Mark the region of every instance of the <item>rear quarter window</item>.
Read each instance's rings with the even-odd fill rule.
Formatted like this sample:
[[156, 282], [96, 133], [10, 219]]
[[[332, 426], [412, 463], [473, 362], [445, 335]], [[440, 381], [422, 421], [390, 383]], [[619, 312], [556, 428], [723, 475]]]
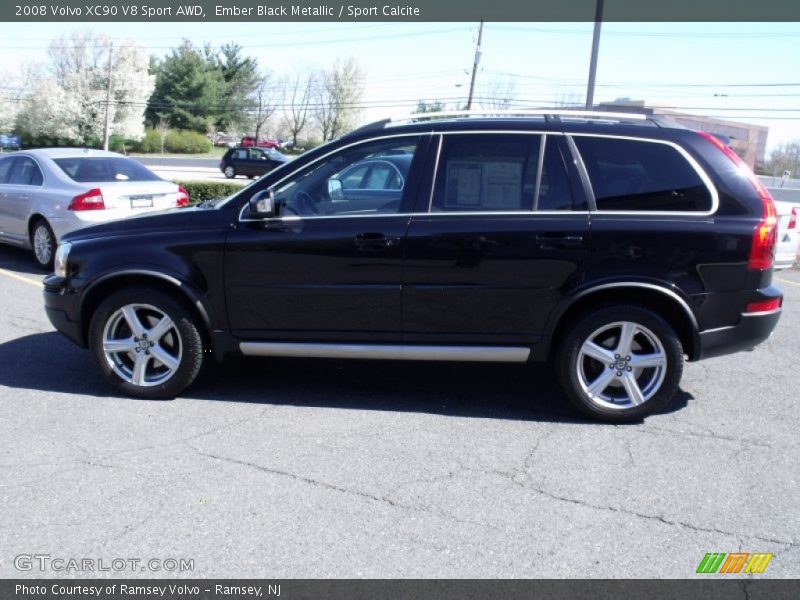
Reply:
[[574, 141], [585, 165], [593, 190], [598, 211], [613, 211], [706, 212], [712, 209], [712, 196], [707, 186], [696, 170], [675, 147], [663, 143], [626, 139], [583, 136], [574, 136]]

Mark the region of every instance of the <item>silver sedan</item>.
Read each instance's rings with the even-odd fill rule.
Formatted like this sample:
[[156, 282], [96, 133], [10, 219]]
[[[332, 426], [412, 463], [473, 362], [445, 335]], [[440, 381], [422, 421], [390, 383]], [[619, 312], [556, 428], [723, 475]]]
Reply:
[[38, 264], [48, 270], [52, 265], [56, 245], [63, 235], [75, 230], [96, 224], [141, 214], [150, 211], [188, 205], [189, 199], [185, 190], [174, 183], [163, 180], [138, 162], [116, 153], [85, 149], [60, 148], [23, 151], [0, 156], [0, 242], [31, 249]]

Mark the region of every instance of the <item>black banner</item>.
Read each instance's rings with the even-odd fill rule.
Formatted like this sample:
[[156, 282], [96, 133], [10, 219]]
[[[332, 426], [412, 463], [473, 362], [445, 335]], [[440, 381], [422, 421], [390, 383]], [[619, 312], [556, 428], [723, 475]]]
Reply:
[[685, 580], [281, 580], [62, 580], [0, 580], [0, 597], [4, 600], [156, 600], [240, 600], [270, 599], [309, 600], [315, 599], [334, 600], [492, 600], [530, 600], [536, 598], [611, 600], [622, 598], [638, 598], [652, 600], [688, 600], [696, 598], [707, 600], [727, 600], [740, 597], [752, 600], [794, 600], [800, 596], [800, 580], [766, 580], [732, 576], [724, 578]]
[[[372, 21], [395, 22], [474, 21], [481, 19], [491, 21], [594, 21], [597, 0], [398, 0], [393, 3], [377, 3], [365, 0], [233, 0], [6, 0], [0, 4], [0, 21], [33, 22], [116, 22], [127, 21], [150, 22], [219, 22], [240, 21], [349, 22]], [[745, 21], [800, 21], [800, 2], [796, 0], [762, 0], [758, 2], [744, 0], [604, 0], [603, 21], [685, 22], [696, 21], [724, 22]]]

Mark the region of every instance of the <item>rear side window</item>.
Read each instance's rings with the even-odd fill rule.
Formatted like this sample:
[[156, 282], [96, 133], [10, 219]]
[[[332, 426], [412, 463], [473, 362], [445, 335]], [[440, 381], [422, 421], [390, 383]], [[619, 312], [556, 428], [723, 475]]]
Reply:
[[122, 157], [71, 157], [54, 159], [57, 166], [67, 175], [76, 182], [110, 182], [133, 181], [158, 181], [160, 178], [138, 162], [134, 160]]
[[681, 153], [668, 144], [633, 140], [584, 136], [574, 136], [574, 141], [585, 164], [594, 193], [598, 210], [629, 211], [709, 211], [712, 206], [711, 193], [697, 172]]
[[542, 162], [542, 175], [537, 180], [542, 140], [540, 135], [457, 134], [444, 136], [431, 211], [462, 212], [556, 210], [571, 210], [573, 201], [567, 172], [556, 142], [548, 137]]

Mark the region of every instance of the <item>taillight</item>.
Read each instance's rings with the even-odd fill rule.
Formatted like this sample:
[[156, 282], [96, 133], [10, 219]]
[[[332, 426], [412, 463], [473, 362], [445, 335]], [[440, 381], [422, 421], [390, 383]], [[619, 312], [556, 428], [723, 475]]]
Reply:
[[100, 189], [95, 188], [84, 193], [76, 196], [72, 199], [68, 207], [68, 210], [78, 211], [93, 210], [103, 210], [106, 208], [102, 194]]
[[776, 310], [781, 307], [782, 298], [777, 298], [769, 300], [747, 303], [745, 313], [766, 312]]
[[753, 186], [762, 202], [762, 218], [754, 230], [748, 264], [748, 268], [754, 270], [770, 269], [773, 265], [775, 248], [777, 241], [777, 212], [772, 197], [762, 182], [742, 159], [729, 147], [718, 138], [706, 132], [698, 132], [701, 136], [709, 141], [725, 154], [735, 165], [742, 175], [748, 179]]
[[787, 229], [795, 229], [797, 226], [797, 208], [792, 208], [792, 210], [790, 218]]
[[178, 190], [176, 205], [178, 207], [183, 207], [189, 205], [189, 196], [187, 191], [184, 187], [179, 187]]

